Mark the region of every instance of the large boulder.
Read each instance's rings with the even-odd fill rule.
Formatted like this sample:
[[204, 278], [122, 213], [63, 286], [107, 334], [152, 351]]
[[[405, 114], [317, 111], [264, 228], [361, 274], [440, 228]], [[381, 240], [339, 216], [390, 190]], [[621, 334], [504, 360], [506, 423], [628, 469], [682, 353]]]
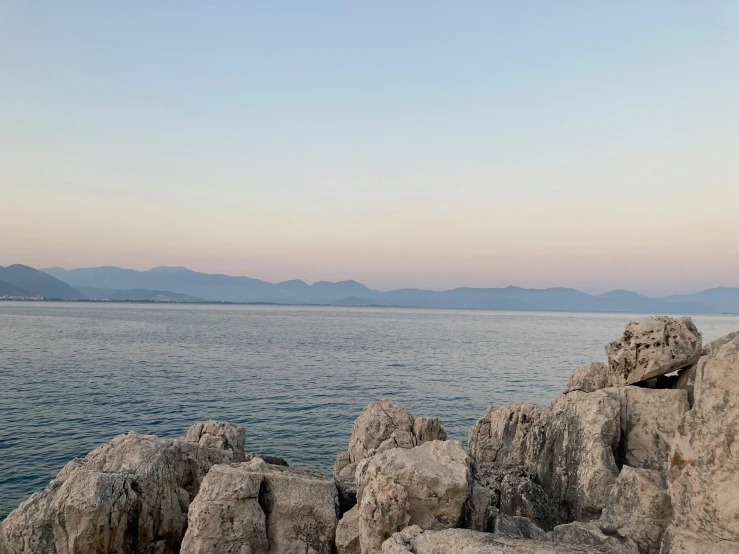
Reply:
[[701, 355], [702, 345], [701, 335], [689, 317], [673, 318], [662, 316], [651, 316], [639, 322], [632, 322], [627, 324], [622, 338], [607, 345], [606, 350], [610, 368], [613, 374], [613, 384], [622, 385], [637, 383], [687, 367], [696, 362]]
[[528, 404], [522, 404], [501, 408], [489, 408], [486, 413], [470, 430], [468, 440], [471, 455], [477, 463], [492, 462], [503, 465], [521, 465], [535, 471], [539, 483], [548, 496], [562, 507], [567, 521], [595, 519], [599, 517], [618, 473], [615, 455], [620, 440], [620, 402], [617, 393], [609, 388], [591, 393], [574, 391], [556, 398], [548, 407], [535, 407]]
[[602, 531], [609, 535], [627, 538], [633, 541], [641, 554], [656, 554], [660, 551], [661, 538], [672, 516], [672, 507], [663, 472], [659, 471], [624, 466], [610, 494], [609, 499], [598, 524]]
[[378, 453], [395, 448], [411, 448], [430, 441], [448, 439], [439, 419], [410, 414], [404, 406], [390, 399], [384, 398], [377, 402], [370, 403], [355, 421], [352, 430], [348, 451], [337, 456], [333, 471], [335, 476], [347, 477], [354, 474], [357, 466], [361, 461], [369, 458]]
[[188, 528], [182, 544], [182, 554], [231, 554], [235, 552], [295, 554], [329, 554], [333, 553], [338, 511], [337, 491], [333, 480], [317, 472], [266, 464], [261, 458], [255, 458], [249, 462], [214, 466], [203, 482], [201, 492], [192, 503], [188, 519]]
[[66, 465], [45, 490], [34, 494], [7, 517], [0, 529], [5, 545], [5, 554], [88, 554], [120, 554], [177, 552], [186, 528], [189, 505], [198, 492], [202, 480], [213, 464], [244, 459], [244, 429], [237, 425], [208, 422], [196, 425], [200, 431], [189, 430], [186, 439], [163, 439], [133, 432], [115, 437], [112, 441], [90, 452], [84, 460], [75, 460]]
[[575, 546], [535, 540], [530, 540], [519, 537], [478, 532], [465, 529], [451, 529], [440, 531], [433, 531], [423, 530], [417, 526], [411, 526], [393, 535], [384, 542], [381, 549], [381, 554], [603, 554], [603, 550], [584, 546]]
[[189, 515], [189, 524], [181, 549], [181, 554], [229, 554], [242, 551], [243, 546], [252, 554], [266, 554], [269, 550], [269, 540], [267, 534], [267, 518], [258, 500], [263, 478], [260, 470], [266, 466], [262, 459], [255, 459], [244, 464], [254, 467], [257, 471], [244, 471], [242, 467], [227, 465], [215, 465], [204, 480], [198, 495], [190, 506]]
[[667, 479], [674, 513], [672, 523], [663, 542], [662, 552], [672, 554], [692, 552], [739, 552], [739, 447], [739, 333], [720, 342], [699, 360], [696, 372], [694, 406], [683, 418], [673, 443], [673, 448], [669, 459]]
[[413, 419], [407, 409], [397, 402], [386, 398], [368, 405], [354, 423], [348, 450], [351, 463], [356, 463], [377, 453], [394, 448], [412, 448], [415, 444], [413, 433]]
[[612, 382], [613, 376], [606, 364], [599, 362], [594, 362], [575, 368], [564, 391], [564, 394], [574, 391], [591, 392], [612, 386], [618, 383]]
[[465, 505], [470, 489], [470, 461], [460, 441], [432, 441], [411, 449], [397, 448], [375, 455], [357, 469], [360, 542], [362, 553], [377, 552], [383, 541], [391, 535], [409, 525], [417, 525], [424, 529], [437, 530], [454, 527], [462, 523]]
[[676, 389], [650, 389], [639, 387], [627, 386], [619, 389], [621, 405], [621, 429], [622, 435], [620, 450], [621, 463], [634, 467], [664, 471], [670, 450], [670, 442], [683, 416], [689, 409], [687, 390]]

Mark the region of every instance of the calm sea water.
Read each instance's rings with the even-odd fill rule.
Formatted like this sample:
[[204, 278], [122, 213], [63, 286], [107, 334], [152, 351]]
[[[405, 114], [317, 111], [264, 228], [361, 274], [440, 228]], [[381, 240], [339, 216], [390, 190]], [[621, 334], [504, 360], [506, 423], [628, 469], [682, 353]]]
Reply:
[[[83, 455], [118, 434], [132, 430], [164, 436], [181, 436], [193, 422], [211, 418], [241, 423], [247, 428], [247, 450], [284, 456], [293, 466], [307, 466], [329, 471], [335, 455], [346, 448], [353, 421], [367, 403], [388, 395], [415, 412], [440, 417], [451, 437], [465, 440], [468, 428], [489, 406], [525, 401], [544, 405], [561, 392], [574, 366], [605, 358], [603, 344], [620, 336], [624, 323], [644, 316], [624, 314], [605, 314], [308, 307], [42, 303], [0, 302], [0, 519], [34, 491], [42, 488], [70, 458]], [[698, 316], [694, 318], [707, 341], [739, 328], [739, 318], [728, 316]]]

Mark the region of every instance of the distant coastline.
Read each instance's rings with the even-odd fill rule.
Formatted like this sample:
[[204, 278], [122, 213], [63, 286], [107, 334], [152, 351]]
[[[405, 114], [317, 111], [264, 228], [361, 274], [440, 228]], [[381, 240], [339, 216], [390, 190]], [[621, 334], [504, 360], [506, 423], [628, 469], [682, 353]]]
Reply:
[[[0, 297], [0, 302], [34, 303], [43, 302], [59, 303], [106, 304], [141, 304], [164, 305], [259, 306], [288, 307], [352, 308], [372, 308], [422, 310], [459, 310], [482, 311], [515, 312], [545, 312], [578, 313], [609, 314], [647, 314], [651, 312], [632, 310], [607, 310], [589, 311], [570, 309], [538, 309], [534, 308], [524, 309], [491, 308], [481, 307], [449, 307], [398, 305], [374, 304], [349, 304], [327, 303], [322, 304], [310, 303], [248, 302], [216, 301], [201, 300], [195, 301], [145, 300], [117, 300], [95, 299], [79, 299], [71, 300], [55, 298], [30, 298]], [[728, 312], [719, 313], [713, 312], [687, 312], [683, 315], [701, 315], [739, 317], [739, 312], [734, 313]]]
[[145, 271], [111, 267], [99, 267], [68, 270], [60, 268], [37, 269], [19, 264], [0, 268], [0, 298], [29, 300], [42, 299], [111, 302], [266, 305], [361, 306], [412, 308], [484, 309], [491, 310], [619, 313], [708, 314], [739, 314], [739, 287], [718, 287], [690, 294], [650, 297], [629, 290], [614, 290], [597, 296], [564, 286], [539, 289], [511, 286], [495, 288], [463, 287], [440, 291], [410, 288], [384, 291], [372, 289], [357, 281], [349, 280], [336, 282], [322, 281], [310, 284], [298, 279], [276, 283], [248, 277], [201, 273], [182, 267], [160, 267]]

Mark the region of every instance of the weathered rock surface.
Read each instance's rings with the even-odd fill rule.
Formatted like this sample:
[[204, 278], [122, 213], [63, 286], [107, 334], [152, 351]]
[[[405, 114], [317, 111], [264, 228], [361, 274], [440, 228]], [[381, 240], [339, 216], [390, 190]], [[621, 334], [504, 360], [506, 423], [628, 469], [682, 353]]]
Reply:
[[616, 535], [633, 540], [641, 554], [656, 554], [660, 551], [661, 538], [672, 517], [672, 507], [663, 472], [624, 466], [610, 494], [608, 502], [598, 523], [601, 530], [612, 536]]
[[493, 531], [494, 518], [498, 512], [510, 516], [526, 517], [545, 530], [549, 530], [564, 521], [564, 512], [560, 506], [552, 500], [540, 485], [535, 471], [524, 466], [510, 465], [500, 465], [493, 463], [473, 464], [472, 473], [472, 491], [468, 501], [465, 526], [473, 530], [489, 532]]
[[735, 331], [708, 343], [709, 344], [704, 345], [702, 352], [702, 356], [709, 356], [714, 354], [723, 346], [728, 343], [735, 341], [739, 335], [739, 331]]
[[219, 451], [230, 451], [234, 452], [233, 461], [243, 461], [245, 458], [244, 452], [245, 446], [245, 432], [244, 427], [230, 423], [210, 420], [203, 422], [199, 422], [192, 425], [186, 434], [184, 441], [195, 443], [204, 448]]
[[633, 384], [689, 366], [697, 361], [701, 355], [702, 345], [701, 335], [689, 317], [673, 318], [662, 316], [652, 316], [640, 321], [627, 324], [622, 338], [607, 345], [606, 352], [613, 375], [612, 383], [620, 385]]
[[109, 553], [124, 554], [178, 551], [187, 521], [187, 513], [190, 503], [198, 492], [201, 481], [213, 464], [243, 459], [244, 429], [232, 424], [207, 422], [194, 425], [184, 439], [162, 439], [133, 432], [115, 437], [112, 441], [90, 452], [84, 460], [75, 460], [66, 465], [46, 489], [33, 495], [8, 516], [0, 528], [5, 544], [5, 554], [66, 554]]
[[426, 442], [438, 440], [444, 441], [447, 440], [447, 435], [441, 424], [440, 419], [423, 416], [413, 416], [413, 434], [416, 445], [420, 445]]
[[333, 467], [333, 475], [337, 477], [341, 476], [344, 477], [348, 477], [353, 476], [356, 470], [356, 464], [352, 463], [349, 452], [341, 452], [335, 459]]
[[338, 501], [336, 488], [333, 480], [317, 472], [266, 464], [261, 458], [254, 458], [251, 462], [214, 466], [203, 482], [202, 493], [197, 496], [191, 506], [188, 521], [189, 525], [182, 544], [182, 554], [230, 554], [234, 552], [277, 552], [283, 554], [332, 554], [337, 523]]
[[348, 450], [351, 463], [356, 463], [377, 453], [396, 448], [413, 448], [415, 444], [413, 433], [413, 420], [407, 409], [400, 404], [389, 399], [382, 399], [378, 402], [370, 403], [359, 416], [354, 424]]
[[412, 448], [427, 442], [437, 440], [446, 440], [447, 436], [439, 419], [416, 415], [412, 416], [400, 403], [386, 398], [368, 405], [354, 423], [348, 451], [337, 456], [333, 470], [335, 476], [349, 476], [354, 474], [359, 463], [375, 454], [394, 448]]
[[535, 540], [546, 541], [550, 539], [549, 534], [533, 523], [530, 519], [520, 516], [511, 516], [503, 514], [498, 514], [495, 518], [494, 533], [515, 536], [519, 536], [526, 539]]
[[558, 526], [552, 531], [552, 540], [560, 543], [576, 545], [586, 545], [607, 552], [615, 554], [639, 554], [638, 546], [631, 539], [615, 535], [611, 535], [605, 534], [599, 525], [594, 522], [575, 522]]
[[629, 386], [618, 389], [621, 405], [621, 416], [620, 421], [622, 436], [619, 450], [621, 463], [634, 467], [664, 471], [670, 451], [670, 442], [682, 418], [689, 408], [687, 391], [676, 389], [651, 389]]
[[662, 546], [660, 552], [663, 554], [737, 554], [738, 550], [736, 541], [728, 541], [718, 540], [702, 535], [697, 535], [686, 530], [680, 529], [676, 527], [669, 527], [665, 532], [662, 542]]
[[574, 391], [591, 392], [612, 386], [618, 383], [612, 382], [612, 374], [607, 365], [601, 362], [594, 362], [575, 368], [564, 391], [564, 394]]
[[599, 517], [618, 473], [615, 455], [620, 440], [620, 403], [617, 393], [609, 389], [588, 393], [574, 391], [556, 398], [548, 407], [536, 407], [525, 403], [503, 408], [489, 408], [486, 413], [470, 430], [468, 441], [471, 454], [477, 463], [484, 462], [512, 465], [521, 465], [535, 471], [539, 482], [546, 493], [565, 510], [567, 521], [595, 519]]
[[694, 407], [684, 415], [674, 442], [668, 465], [668, 484], [674, 512], [673, 520], [664, 540], [663, 554], [689, 552], [692, 544], [707, 544], [717, 552], [739, 552], [739, 445], [739, 332], [710, 347], [707, 354], [699, 360], [696, 372]]
[[261, 471], [266, 466], [262, 459], [257, 458], [245, 463], [257, 471], [244, 471], [242, 467], [227, 465], [215, 465], [203, 481], [200, 492], [191, 505], [189, 513], [189, 525], [181, 549], [181, 554], [230, 554], [244, 551], [255, 554], [266, 554], [269, 550], [269, 540], [267, 534], [267, 518], [258, 500], [263, 478]]
[[374, 456], [364, 465], [357, 469], [360, 542], [363, 553], [378, 551], [383, 541], [391, 535], [409, 525], [417, 525], [425, 529], [439, 530], [456, 526], [462, 522], [470, 485], [470, 460], [459, 441], [432, 441], [411, 449], [393, 449]]
[[336, 542], [337, 554], [360, 554], [361, 552], [359, 533], [359, 514], [358, 507], [355, 506], [342, 517], [338, 524], [336, 532]]
[[452, 529], [441, 531], [425, 531], [416, 526], [411, 526], [395, 534], [383, 543], [381, 550], [382, 554], [565, 554], [602, 554], [603, 550], [582, 546], [565, 545], [548, 542], [529, 540], [518, 537], [477, 532], [465, 529]]

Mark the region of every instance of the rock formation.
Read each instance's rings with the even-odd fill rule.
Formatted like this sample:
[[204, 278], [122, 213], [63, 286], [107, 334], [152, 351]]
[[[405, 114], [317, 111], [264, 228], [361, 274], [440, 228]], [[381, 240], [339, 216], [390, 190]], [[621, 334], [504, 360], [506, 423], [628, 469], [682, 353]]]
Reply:
[[663, 554], [681, 554], [691, 552], [739, 552], [739, 332], [711, 346], [700, 360], [696, 371], [694, 407], [684, 415], [675, 438], [668, 466], [668, 484], [674, 515], [663, 544]]
[[214, 466], [203, 481], [201, 493], [197, 496], [190, 507], [188, 519], [189, 525], [182, 544], [181, 554], [228, 554], [245, 551], [255, 553], [279, 552], [287, 554], [310, 552], [316, 554], [332, 554], [338, 516], [338, 503], [337, 492], [332, 480], [321, 473], [266, 464], [261, 458], [255, 458], [249, 462]]
[[362, 553], [377, 552], [383, 541], [395, 532], [409, 525], [417, 525], [424, 529], [437, 530], [456, 527], [462, 522], [470, 485], [470, 459], [459, 441], [432, 441], [411, 449], [396, 448], [373, 456], [367, 464], [357, 468], [359, 527], [359, 534]]
[[585, 520], [599, 517], [618, 472], [616, 453], [620, 438], [620, 403], [617, 394], [606, 389], [590, 393], [574, 391], [557, 398], [547, 407], [537, 407], [527, 404], [519, 404], [509, 407], [488, 409], [486, 413], [470, 430], [468, 440], [470, 452], [476, 463], [493, 462], [503, 465], [520, 465], [535, 471], [539, 482], [547, 495], [564, 509], [568, 520]]
[[133, 432], [115, 437], [112, 441], [90, 452], [84, 460], [74, 460], [65, 466], [45, 490], [34, 494], [7, 517], [0, 530], [6, 541], [4, 554], [64, 554], [93, 553], [97, 554], [160, 553], [177, 552], [185, 530], [189, 505], [198, 493], [202, 479], [214, 464], [243, 460], [245, 433], [243, 428], [232, 424], [210, 421], [193, 425], [184, 439], [162, 439]]
[[334, 476], [352, 476], [360, 462], [384, 451], [395, 448], [410, 448], [434, 440], [446, 440], [447, 436], [438, 419], [421, 416], [412, 416], [404, 406], [392, 400], [385, 398], [377, 402], [370, 403], [354, 422], [347, 452], [339, 454], [334, 462]]

